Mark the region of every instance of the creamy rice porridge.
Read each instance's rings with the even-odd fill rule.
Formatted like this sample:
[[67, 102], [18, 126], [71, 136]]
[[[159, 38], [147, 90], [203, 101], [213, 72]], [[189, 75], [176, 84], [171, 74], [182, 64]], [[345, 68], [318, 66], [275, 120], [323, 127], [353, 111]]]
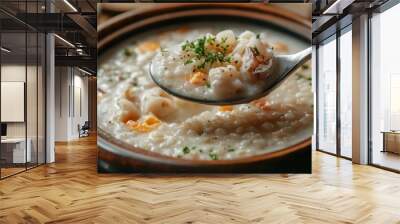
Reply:
[[192, 40], [187, 40], [177, 46], [166, 48], [156, 54], [152, 62], [152, 73], [158, 83], [171, 90], [182, 95], [198, 99], [225, 100], [256, 95], [262, 92], [265, 81], [272, 72], [273, 59], [272, 48], [268, 42], [268, 35], [265, 33], [256, 33], [249, 31], [245, 31], [238, 36], [231, 30], [224, 30], [214, 35], [210, 33]]
[[[100, 62], [98, 72], [98, 119], [99, 127], [111, 134], [116, 138], [140, 148], [169, 156], [187, 159], [212, 160], [224, 160], [235, 159], [275, 151], [311, 136], [313, 119], [313, 97], [311, 89], [311, 75], [310, 66], [307, 62], [269, 95], [248, 104], [221, 107], [198, 104], [182, 100], [169, 95], [155, 85], [148, 73], [149, 64], [155, 56], [171, 46], [176, 46], [187, 40], [193, 40], [208, 33], [218, 33], [228, 26], [215, 26], [196, 24], [195, 28], [189, 27], [174, 28], [159, 34], [153, 35], [146, 34], [135, 41], [129, 40], [100, 57]], [[256, 26], [245, 28], [238, 26], [230, 28], [235, 35], [239, 35], [244, 30], [248, 30], [256, 35], [262, 33], [267, 36], [275, 54], [290, 54], [310, 46], [288, 35]]]

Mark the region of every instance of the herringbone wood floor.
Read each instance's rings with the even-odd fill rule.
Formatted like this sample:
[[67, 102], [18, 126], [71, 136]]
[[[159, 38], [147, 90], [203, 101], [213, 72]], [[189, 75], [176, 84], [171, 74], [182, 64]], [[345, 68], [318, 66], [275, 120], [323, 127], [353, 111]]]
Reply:
[[313, 175], [228, 175], [206, 176], [162, 176], [124, 175], [99, 175], [96, 171], [96, 139], [92, 137], [68, 144], [58, 144], [55, 164], [40, 167], [7, 179], [0, 181], [0, 223], [165, 223], [171, 224], [188, 223], [372, 223], [400, 223], [400, 175], [368, 166], [353, 165], [348, 161], [318, 152], [313, 153]]

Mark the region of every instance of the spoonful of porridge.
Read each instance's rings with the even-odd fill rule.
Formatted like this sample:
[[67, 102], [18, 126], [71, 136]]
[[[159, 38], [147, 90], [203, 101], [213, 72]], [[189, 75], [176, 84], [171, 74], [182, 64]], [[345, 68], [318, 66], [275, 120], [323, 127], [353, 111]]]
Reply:
[[204, 104], [219, 105], [227, 105], [247, 103], [268, 94], [274, 89], [294, 71], [311, 58], [311, 47], [292, 55], [274, 55], [274, 49], [268, 44], [266, 33], [256, 34], [247, 30], [237, 37], [232, 30], [224, 30], [215, 35], [209, 34], [194, 40], [184, 42], [167, 50], [162, 49], [156, 55], [150, 65], [150, 75], [155, 83], [167, 92], [177, 97]]

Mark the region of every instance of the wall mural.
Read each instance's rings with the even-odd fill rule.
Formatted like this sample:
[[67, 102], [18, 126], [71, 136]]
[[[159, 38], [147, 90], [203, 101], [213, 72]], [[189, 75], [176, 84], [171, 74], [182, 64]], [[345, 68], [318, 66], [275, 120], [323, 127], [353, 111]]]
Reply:
[[[311, 173], [311, 137], [313, 130], [313, 99], [310, 62], [303, 63], [266, 95], [260, 94], [274, 77], [278, 65], [276, 55], [290, 55], [311, 47], [311, 4], [296, 4], [296, 9], [300, 14], [287, 10], [288, 4], [194, 4], [190, 5], [174, 4], [157, 4], [145, 5], [133, 4], [100, 4], [99, 23], [106, 21], [111, 11], [127, 11], [124, 17], [119, 17], [99, 29], [98, 52], [99, 62], [97, 74], [98, 98], [98, 172], [127, 172], [178, 173], [182, 172], [217, 173], [223, 172], [234, 173]], [[239, 105], [234, 99], [242, 98]]]

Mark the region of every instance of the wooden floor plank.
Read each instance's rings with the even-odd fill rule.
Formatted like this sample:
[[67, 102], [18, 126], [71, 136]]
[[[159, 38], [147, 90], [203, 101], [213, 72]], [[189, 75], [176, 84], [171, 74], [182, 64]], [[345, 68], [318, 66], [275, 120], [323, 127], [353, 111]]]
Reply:
[[178, 176], [127, 174], [97, 174], [96, 163], [96, 140], [94, 136], [65, 144], [56, 144], [56, 163], [40, 167], [0, 181], [0, 223], [159, 223], [311, 223], [400, 223], [400, 175], [368, 166], [355, 165], [348, 161], [318, 152], [313, 152], [313, 175], [286, 175], [282, 174], [264, 175], [206, 175], [198, 176], [182, 175]]

